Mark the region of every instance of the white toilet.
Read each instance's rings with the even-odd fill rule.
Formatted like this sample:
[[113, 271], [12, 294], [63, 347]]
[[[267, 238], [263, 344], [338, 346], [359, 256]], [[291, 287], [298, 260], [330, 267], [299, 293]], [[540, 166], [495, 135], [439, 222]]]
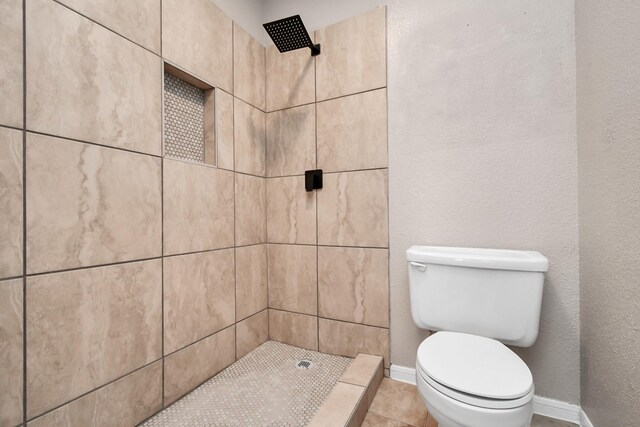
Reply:
[[463, 248], [413, 246], [407, 250], [412, 316], [418, 327], [437, 332], [422, 342], [417, 352], [416, 375], [418, 390], [429, 411], [441, 427], [522, 427], [529, 426], [533, 411], [534, 386], [531, 373], [526, 364], [504, 344], [522, 347], [531, 346], [537, 338], [543, 288], [544, 274], [548, 269], [548, 260], [538, 252]]

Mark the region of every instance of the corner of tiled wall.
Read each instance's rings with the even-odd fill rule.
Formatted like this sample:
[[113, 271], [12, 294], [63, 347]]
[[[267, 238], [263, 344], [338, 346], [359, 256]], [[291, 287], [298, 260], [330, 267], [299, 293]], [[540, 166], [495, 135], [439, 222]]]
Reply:
[[[281, 54], [273, 45], [267, 48], [266, 72], [267, 140], [266, 172], [267, 176], [268, 270], [270, 338], [314, 350], [353, 357], [361, 352], [384, 356], [387, 368], [389, 363], [388, 202], [387, 187], [386, 15], [385, 8], [381, 8], [316, 31], [314, 40], [322, 45], [322, 54], [313, 58], [306, 49]], [[317, 168], [324, 170], [324, 189], [309, 193], [304, 190], [304, 171]]]

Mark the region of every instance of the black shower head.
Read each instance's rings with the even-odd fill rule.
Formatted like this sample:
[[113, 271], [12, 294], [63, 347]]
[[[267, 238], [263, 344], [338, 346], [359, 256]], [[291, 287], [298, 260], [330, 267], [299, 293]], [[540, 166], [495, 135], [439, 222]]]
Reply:
[[314, 45], [299, 14], [294, 16], [288, 17], [264, 24], [262, 24], [269, 35], [280, 52], [285, 52], [302, 48], [310, 47], [312, 56], [320, 55], [320, 44]]

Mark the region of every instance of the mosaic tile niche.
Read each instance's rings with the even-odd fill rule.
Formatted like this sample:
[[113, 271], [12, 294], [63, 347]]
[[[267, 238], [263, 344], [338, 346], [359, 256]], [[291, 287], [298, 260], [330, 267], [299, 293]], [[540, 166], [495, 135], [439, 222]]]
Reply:
[[208, 125], [214, 123], [214, 112], [212, 107], [214, 100], [214, 89], [203, 89], [179, 78], [165, 71], [164, 76], [164, 113], [165, 117], [164, 134], [164, 154], [168, 157], [208, 164], [215, 165], [215, 134]]

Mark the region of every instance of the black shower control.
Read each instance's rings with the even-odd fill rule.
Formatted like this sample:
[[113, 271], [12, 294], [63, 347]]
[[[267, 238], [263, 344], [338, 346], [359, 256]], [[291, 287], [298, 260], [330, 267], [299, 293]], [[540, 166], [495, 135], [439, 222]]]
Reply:
[[323, 172], [321, 168], [317, 170], [311, 170], [305, 171], [305, 188], [307, 192], [313, 191], [315, 189], [323, 189]]

